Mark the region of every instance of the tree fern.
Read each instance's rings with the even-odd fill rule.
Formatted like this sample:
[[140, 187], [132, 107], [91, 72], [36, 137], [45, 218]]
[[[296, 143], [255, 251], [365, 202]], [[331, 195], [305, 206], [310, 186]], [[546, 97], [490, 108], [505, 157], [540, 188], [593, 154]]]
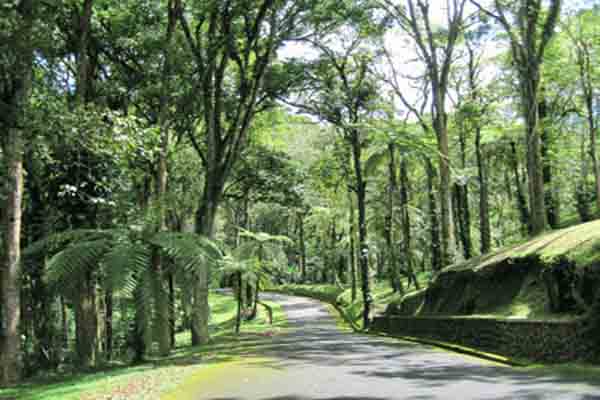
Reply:
[[[134, 339], [132, 343], [136, 349], [136, 359], [140, 357], [139, 351], [148, 348], [152, 341], [148, 327], [154, 312], [154, 299], [168, 293], [156, 293], [157, 288], [164, 288], [164, 285], [156, 285], [150, 266], [152, 247], [157, 247], [161, 253], [169, 259], [174, 272], [180, 276], [180, 281], [187, 282], [193, 281], [193, 273], [209, 264], [215, 264], [222, 256], [222, 252], [216, 244], [195, 234], [188, 234], [164, 232], [150, 234], [139, 230], [122, 230], [78, 230], [53, 235], [31, 245], [24, 253], [28, 256], [43, 254], [51, 256], [46, 264], [48, 280], [55, 293], [74, 298], [79, 285], [89, 280], [90, 276], [97, 277], [106, 290], [111, 290], [116, 298], [132, 300], [136, 310], [133, 334], [141, 337]], [[168, 315], [153, 319], [159, 323], [168, 323]]]
[[57, 253], [47, 264], [48, 273], [47, 278], [50, 286], [64, 293], [71, 294], [76, 288], [77, 283], [85, 276], [86, 272], [94, 269], [99, 266], [99, 262], [110, 248], [111, 240], [104, 238], [74, 244]]

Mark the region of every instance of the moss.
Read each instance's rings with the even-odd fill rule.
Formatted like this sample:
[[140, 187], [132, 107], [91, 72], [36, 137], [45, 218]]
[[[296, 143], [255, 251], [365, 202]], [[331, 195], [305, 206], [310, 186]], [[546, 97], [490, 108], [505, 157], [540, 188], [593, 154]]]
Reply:
[[[411, 315], [441, 314], [446, 315], [474, 315], [500, 317], [534, 319], [571, 319], [582, 313], [592, 301], [595, 292], [600, 286], [600, 221], [591, 222], [544, 234], [525, 243], [505, 248], [495, 253], [456, 264], [441, 271], [428, 287], [426, 293], [413, 294], [394, 300], [387, 309], [390, 314]], [[413, 303], [420, 301], [419, 296], [424, 296], [420, 306]]]

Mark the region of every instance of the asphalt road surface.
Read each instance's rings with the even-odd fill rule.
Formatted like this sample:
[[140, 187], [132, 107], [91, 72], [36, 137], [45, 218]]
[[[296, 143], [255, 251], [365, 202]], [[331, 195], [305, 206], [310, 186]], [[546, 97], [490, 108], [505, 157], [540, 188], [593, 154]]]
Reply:
[[282, 304], [292, 328], [291, 333], [273, 337], [271, 344], [249, 355], [241, 361], [224, 367], [190, 392], [190, 398], [199, 400], [380, 400], [397, 399], [418, 400], [441, 399], [526, 399], [530, 400], [547, 399], [600, 399], [600, 376], [598, 382], [584, 382], [554, 375], [544, 376], [433, 348], [388, 338], [353, 334], [340, 331], [324, 305], [311, 299], [264, 293], [263, 298]]

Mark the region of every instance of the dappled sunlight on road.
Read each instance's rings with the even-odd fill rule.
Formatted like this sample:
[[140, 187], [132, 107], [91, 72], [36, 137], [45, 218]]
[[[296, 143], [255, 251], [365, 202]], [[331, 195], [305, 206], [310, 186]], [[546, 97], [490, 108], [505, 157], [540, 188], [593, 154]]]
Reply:
[[291, 330], [287, 334], [276, 336], [269, 341], [250, 346], [245, 359], [221, 368], [222, 379], [215, 376], [185, 391], [189, 399], [206, 400], [383, 400], [400, 399], [415, 400], [438, 399], [563, 399], [600, 400], [600, 382], [582, 382], [557, 376], [540, 376], [473, 358], [394, 339], [354, 334], [340, 331], [324, 305], [312, 300], [275, 294], [263, 294], [266, 299], [283, 304]]

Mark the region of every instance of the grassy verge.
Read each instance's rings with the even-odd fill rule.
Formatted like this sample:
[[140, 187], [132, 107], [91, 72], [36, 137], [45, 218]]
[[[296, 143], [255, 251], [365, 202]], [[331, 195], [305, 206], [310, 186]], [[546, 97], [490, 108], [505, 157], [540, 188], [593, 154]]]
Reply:
[[[362, 314], [363, 308], [362, 291], [359, 289], [356, 294], [356, 298], [353, 302], [352, 297], [351, 289], [328, 284], [320, 284], [316, 285], [304, 284], [285, 284], [272, 289], [275, 291], [288, 294], [313, 298], [330, 304], [336, 308], [338, 313], [342, 314], [343, 323], [338, 319], [338, 325], [345, 327], [351, 327], [355, 330], [360, 330], [362, 327]], [[382, 313], [390, 302], [399, 300], [400, 296], [393, 291], [388, 282], [376, 282], [371, 289], [371, 293], [373, 300], [373, 309], [374, 313]], [[424, 274], [418, 278], [422, 285], [427, 281], [428, 277]], [[404, 282], [404, 287], [408, 287], [407, 282]], [[410, 290], [415, 290], [411, 286]]]
[[268, 325], [265, 311], [260, 309], [256, 320], [244, 323], [241, 335], [233, 334], [236, 305], [233, 297], [210, 293], [211, 311], [211, 342], [207, 345], [192, 347], [189, 333], [177, 334], [177, 347], [169, 357], [149, 359], [147, 363], [137, 366], [112, 365], [101, 371], [84, 374], [58, 375], [41, 379], [32, 380], [11, 388], [0, 388], [0, 399], [5, 400], [83, 400], [116, 399], [122, 400], [133, 399], [159, 399], [162, 394], [172, 390], [201, 368], [219, 363], [242, 358], [249, 354], [258, 352], [261, 346], [268, 346], [271, 336], [281, 333], [285, 328], [286, 323], [284, 314], [280, 306], [273, 303], [268, 304], [273, 307], [274, 317], [273, 325]]

